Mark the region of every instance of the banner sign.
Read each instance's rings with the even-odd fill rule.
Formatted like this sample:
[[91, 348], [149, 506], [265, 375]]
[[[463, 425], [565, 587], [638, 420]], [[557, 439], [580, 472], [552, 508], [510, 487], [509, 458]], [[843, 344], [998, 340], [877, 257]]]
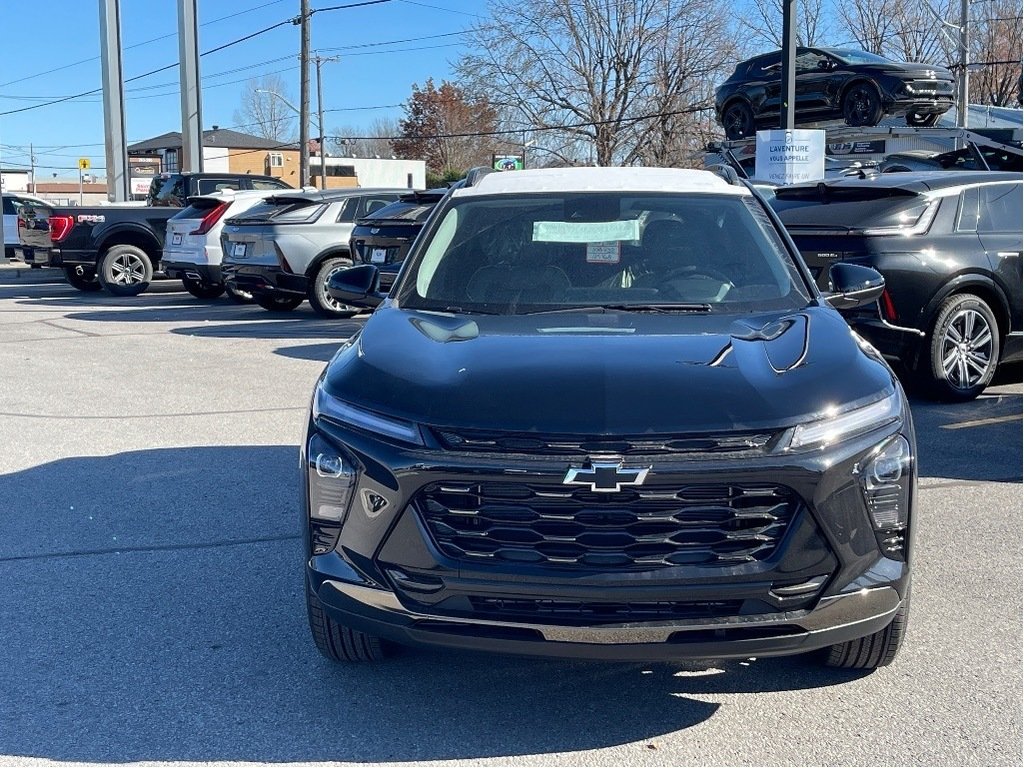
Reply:
[[796, 129], [792, 130], [757, 130], [756, 145], [756, 165], [754, 178], [781, 184], [793, 184], [808, 181], [822, 180], [824, 176], [825, 142], [825, 130]]

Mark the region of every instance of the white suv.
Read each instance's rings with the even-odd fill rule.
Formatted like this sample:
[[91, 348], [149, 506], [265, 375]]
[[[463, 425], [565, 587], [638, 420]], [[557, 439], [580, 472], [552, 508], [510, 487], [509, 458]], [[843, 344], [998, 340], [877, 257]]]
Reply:
[[237, 215], [279, 190], [263, 190], [241, 191], [227, 189], [188, 198], [188, 205], [168, 221], [161, 263], [163, 271], [167, 276], [181, 279], [189, 293], [198, 298], [215, 298], [227, 291], [229, 298], [239, 303], [251, 303], [252, 294], [225, 285], [221, 273], [222, 253], [220, 236], [224, 221], [231, 216]]

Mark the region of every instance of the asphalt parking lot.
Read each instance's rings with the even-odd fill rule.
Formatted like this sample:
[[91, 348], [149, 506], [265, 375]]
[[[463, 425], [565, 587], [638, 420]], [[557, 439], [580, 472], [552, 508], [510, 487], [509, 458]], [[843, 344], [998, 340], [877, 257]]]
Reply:
[[161, 283], [136, 300], [78, 293], [55, 274], [1, 265], [0, 278], [0, 763], [176, 761], [201, 762], [487, 762], [522, 765], [764, 764], [1020, 765], [1022, 730], [1022, 385], [1002, 384], [974, 403], [955, 406], [914, 402], [922, 480], [913, 612], [907, 642], [896, 664], [872, 674], [829, 671], [803, 658], [655, 665], [541, 661], [409, 649], [380, 666], [332, 666], [317, 654], [306, 627], [299, 539], [297, 445], [312, 384], [336, 346], [359, 322], [318, 320], [306, 306], [285, 315], [188, 296], [176, 282]]

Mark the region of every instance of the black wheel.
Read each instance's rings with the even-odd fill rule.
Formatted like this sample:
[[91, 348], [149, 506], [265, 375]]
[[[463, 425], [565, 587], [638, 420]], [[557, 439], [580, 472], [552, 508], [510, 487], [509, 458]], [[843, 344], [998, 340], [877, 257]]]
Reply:
[[936, 113], [923, 114], [912, 112], [907, 112], [905, 119], [907, 125], [913, 127], [932, 127], [936, 125], [941, 115]]
[[95, 269], [81, 266], [65, 266], [63, 269], [67, 282], [79, 291], [88, 292], [96, 292], [103, 289], [96, 274]]
[[830, 646], [826, 649], [825, 662], [827, 666], [841, 668], [871, 670], [889, 665], [897, 656], [905, 636], [909, 619], [910, 593], [900, 606], [890, 624], [883, 629], [868, 636]]
[[328, 258], [322, 263], [309, 283], [308, 300], [315, 313], [324, 317], [350, 317], [358, 312], [359, 308], [342, 303], [330, 296], [327, 290], [328, 282], [333, 275], [352, 266], [351, 260], [343, 258]]
[[100, 282], [107, 291], [116, 296], [135, 296], [147, 290], [153, 276], [153, 265], [148, 255], [140, 248], [129, 245], [114, 245], [106, 251], [99, 262], [98, 273]]
[[255, 298], [255, 302], [264, 309], [270, 311], [289, 311], [293, 310], [300, 305], [304, 300], [300, 297], [274, 296], [260, 296]]
[[386, 657], [387, 648], [380, 638], [341, 625], [328, 616], [319, 600], [307, 584], [306, 590], [307, 613], [311, 633], [317, 648], [326, 658], [336, 662], [369, 662], [380, 661]]
[[845, 94], [842, 104], [842, 111], [846, 123], [851, 126], [874, 126], [882, 119], [882, 106], [879, 94], [875, 87], [862, 81], [853, 85]]
[[254, 303], [254, 298], [252, 293], [238, 288], [232, 284], [225, 284], [227, 298], [236, 304], [250, 304]]
[[917, 369], [927, 390], [938, 399], [946, 401], [967, 401], [975, 399], [990, 383], [998, 366], [1000, 351], [999, 326], [992, 310], [981, 297], [965, 293], [951, 296], [944, 301], [937, 312], [935, 321], [925, 342], [926, 346]]
[[727, 106], [723, 112], [721, 121], [724, 128], [727, 139], [732, 140], [753, 136], [755, 130], [754, 116], [751, 107], [744, 101], [734, 101]]
[[182, 278], [183, 285], [188, 292], [195, 297], [201, 299], [213, 299], [219, 297], [225, 292], [225, 288], [223, 284], [217, 285], [213, 285], [188, 278]]

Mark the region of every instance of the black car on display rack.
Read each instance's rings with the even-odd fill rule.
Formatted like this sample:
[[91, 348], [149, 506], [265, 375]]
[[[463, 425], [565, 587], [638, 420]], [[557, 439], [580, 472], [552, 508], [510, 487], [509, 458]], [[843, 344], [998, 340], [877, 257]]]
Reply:
[[878, 272], [863, 266], [836, 264], [830, 294], [820, 292], [770, 207], [734, 174], [657, 168], [569, 168], [472, 175], [439, 203], [413, 245], [390, 296], [380, 293], [378, 265], [362, 264], [332, 275], [328, 289], [340, 303], [378, 307], [362, 329], [341, 347], [315, 385], [300, 455], [307, 605], [310, 628], [319, 651], [334, 661], [369, 661], [385, 655], [389, 641], [520, 654], [643, 661], [783, 655], [819, 650], [829, 665], [872, 670], [895, 659], [908, 623], [916, 496], [916, 452], [910, 412], [899, 383], [878, 352], [852, 334], [836, 309], [876, 300], [884, 284]]
[[[875, 126], [886, 115], [905, 115], [907, 124], [916, 127], [933, 126], [943, 114], [955, 105], [953, 75], [945, 67], [929, 64], [896, 62], [872, 53], [851, 49], [802, 47], [797, 49], [795, 65], [797, 123], [802, 124], [841, 119], [851, 126]], [[776, 51], [741, 62], [730, 77], [716, 91], [716, 112], [729, 140], [751, 137], [758, 128], [777, 127], [782, 101], [782, 51]]]

